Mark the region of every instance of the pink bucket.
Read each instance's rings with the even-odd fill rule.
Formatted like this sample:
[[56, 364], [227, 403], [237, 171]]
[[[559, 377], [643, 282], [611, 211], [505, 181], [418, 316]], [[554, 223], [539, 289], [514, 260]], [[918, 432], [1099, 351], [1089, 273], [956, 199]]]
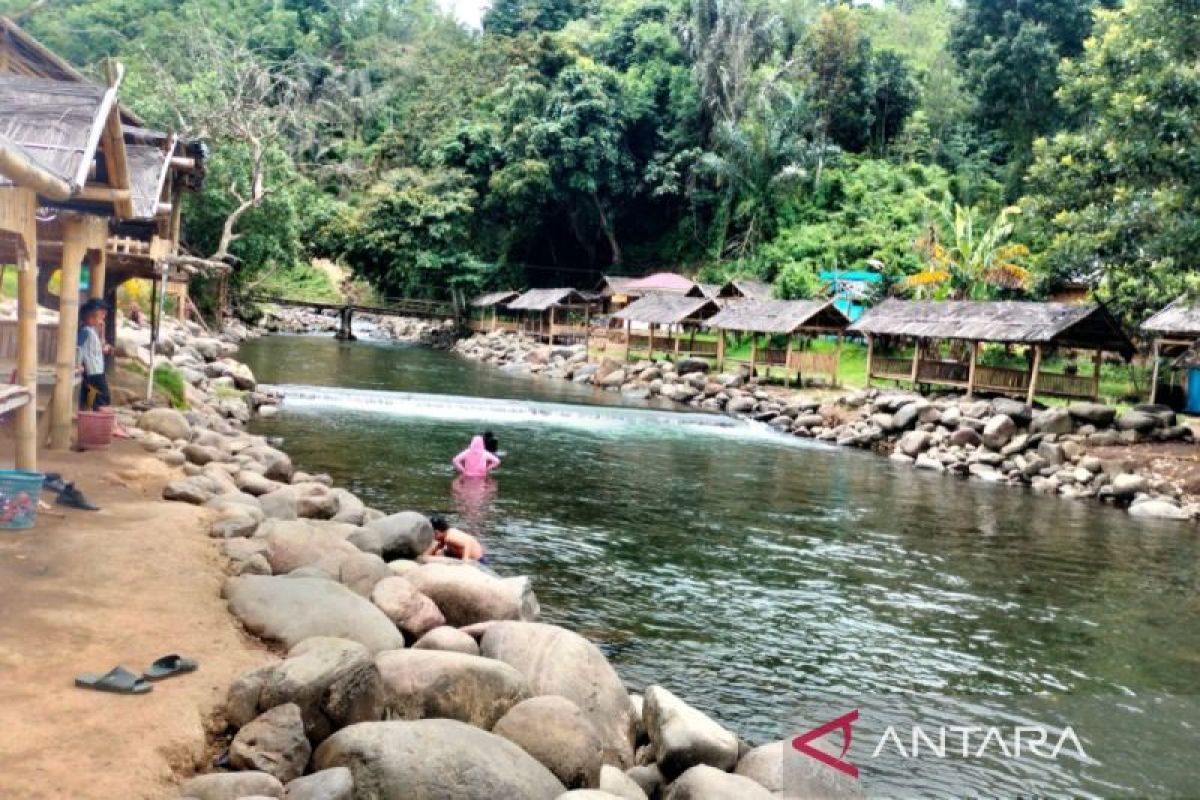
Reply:
[[79, 410], [78, 415], [78, 447], [83, 450], [104, 449], [109, 447], [112, 441], [115, 422], [115, 412], [107, 407], [98, 411], [89, 411]]

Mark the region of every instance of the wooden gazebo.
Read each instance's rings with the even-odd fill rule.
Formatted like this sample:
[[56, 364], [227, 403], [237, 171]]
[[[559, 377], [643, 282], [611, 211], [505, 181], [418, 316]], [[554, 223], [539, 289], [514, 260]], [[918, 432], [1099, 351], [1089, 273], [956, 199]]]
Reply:
[[[911, 301], [889, 299], [867, 312], [848, 330], [865, 336], [868, 346], [868, 379], [888, 379], [920, 385], [947, 386], [966, 390], [968, 394], [978, 391], [1022, 396], [1031, 404], [1036, 394], [1093, 399], [1098, 398], [1102, 357], [1105, 352], [1117, 353], [1129, 360], [1136, 350], [1117, 320], [1103, 305], [1025, 302]], [[1092, 375], [1045, 372], [1042, 361], [1048, 349], [1086, 350], [1093, 353]], [[1026, 348], [1027, 369], [979, 364], [980, 346], [989, 343]], [[901, 358], [882, 354], [884, 349], [901, 343], [912, 344], [912, 355]]]
[[508, 320], [500, 321], [499, 316], [500, 309], [519, 297], [521, 293], [509, 290], [486, 293], [476, 297], [470, 301], [471, 315], [468, 325], [469, 329], [476, 332], [486, 332], [500, 330], [516, 330], [516, 323]]
[[[814, 373], [828, 375], [832, 384], [837, 382], [843, 336], [850, 323], [846, 316], [830, 300], [760, 300], [747, 298], [729, 305], [705, 324], [718, 332], [717, 351], [718, 369], [723, 371], [726, 361], [726, 338], [727, 333], [748, 333], [752, 336], [750, 356], [745, 362], [754, 374], [759, 364], [764, 366], [769, 377], [773, 367], [783, 367], [785, 383], [789, 383], [793, 375], [799, 380]], [[803, 344], [817, 336], [837, 336], [836, 349], [832, 352], [817, 352], [812, 349], [803, 349]], [[771, 338], [787, 337], [786, 348], [771, 348]], [[767, 346], [760, 348], [760, 338], [765, 336]]]
[[1157, 403], [1160, 377], [1160, 365], [1163, 358], [1177, 358], [1195, 349], [1200, 341], [1200, 305], [1189, 303], [1181, 299], [1175, 301], [1144, 322], [1141, 326], [1142, 330], [1153, 337], [1153, 367], [1149, 403]]
[[[656, 328], [665, 328], [660, 339], [676, 357], [683, 355], [716, 355], [716, 342], [696, 341], [696, 333], [702, 324], [721, 310], [714, 300], [702, 297], [691, 297], [684, 294], [671, 294], [653, 293], [645, 296], [615, 314], [614, 319], [625, 322], [624, 336], [627, 355], [635, 351], [644, 351], [651, 357], [655, 349]], [[685, 348], [682, 336], [686, 331], [690, 335]], [[635, 323], [640, 329], [634, 330]]]
[[[591, 315], [599, 307], [601, 300], [598, 294], [586, 293], [570, 288], [549, 289], [534, 289], [527, 291], [508, 303], [506, 307], [521, 314], [519, 329], [524, 334], [546, 341], [550, 344], [565, 341], [587, 341]], [[581, 322], [578, 318], [580, 314], [584, 315]]]

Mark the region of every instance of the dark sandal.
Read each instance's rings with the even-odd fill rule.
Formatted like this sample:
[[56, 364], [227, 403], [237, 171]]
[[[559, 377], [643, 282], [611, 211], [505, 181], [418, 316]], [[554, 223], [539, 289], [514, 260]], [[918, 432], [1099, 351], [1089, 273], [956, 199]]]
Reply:
[[75, 685], [81, 688], [86, 688], [98, 691], [120, 694], [135, 695], [146, 694], [154, 688], [149, 682], [135, 675], [119, 665], [106, 674], [83, 673], [75, 678]]
[[160, 680], [174, 675], [192, 672], [198, 668], [197, 661], [174, 654], [160, 657], [145, 671], [143, 676], [146, 680], [153, 681]]

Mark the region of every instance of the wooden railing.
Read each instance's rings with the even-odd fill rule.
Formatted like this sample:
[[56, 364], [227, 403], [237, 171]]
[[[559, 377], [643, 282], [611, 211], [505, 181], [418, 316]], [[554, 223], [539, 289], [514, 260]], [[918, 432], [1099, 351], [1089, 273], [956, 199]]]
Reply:
[[966, 385], [969, 375], [969, 365], [954, 361], [943, 361], [921, 360], [918, 365], [918, 382], [951, 385]]
[[906, 379], [911, 378], [912, 364], [911, 358], [895, 358], [872, 355], [869, 367], [872, 376]]
[[1029, 384], [1029, 372], [1022, 370], [1002, 367], [976, 366], [975, 384], [977, 388], [1002, 392], [1010, 392], [1019, 393], [1027, 391]]
[[[57, 358], [58, 338], [58, 325], [39, 324], [37, 328], [37, 357], [39, 365], [53, 365]], [[9, 362], [16, 362], [18, 355], [18, 324], [16, 320], [1, 320], [0, 325], [0, 361]]]
[[1094, 398], [1096, 394], [1096, 386], [1094, 378], [1090, 376], [1069, 375], [1056, 373], [1040, 373], [1037, 382], [1037, 393], [1041, 394], [1073, 398]]
[[786, 366], [787, 362], [787, 349], [762, 349], [757, 352], [755, 362], [767, 366]]
[[699, 340], [694, 342], [682, 341], [680, 352], [700, 356], [715, 356], [718, 352], [718, 343], [715, 341]]
[[788, 367], [789, 371], [795, 372], [802, 376], [817, 374], [827, 375], [836, 380], [839, 368], [839, 357], [838, 353], [805, 352], [793, 352]]

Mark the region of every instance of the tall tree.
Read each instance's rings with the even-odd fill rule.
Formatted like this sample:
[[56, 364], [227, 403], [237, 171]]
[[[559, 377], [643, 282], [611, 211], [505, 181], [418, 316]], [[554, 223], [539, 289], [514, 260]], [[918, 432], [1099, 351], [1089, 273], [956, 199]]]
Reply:
[[593, 3], [588, 0], [493, 0], [483, 18], [483, 27], [486, 32], [508, 36], [515, 36], [521, 33], [555, 31], [560, 29], [573, 19], [584, 16], [592, 10]]
[[1106, 278], [1101, 292], [1133, 323], [1169, 300], [1200, 287], [1195, 253], [1200, 252], [1200, 163], [1195, 146], [1200, 137], [1200, 27], [1196, 23], [1199, 0], [1128, 0], [1123, 10], [1100, 12], [1096, 32], [1085, 53], [1065, 69], [1066, 81], [1060, 97], [1067, 110], [1081, 121], [1075, 128], [1039, 145], [1029, 184], [1033, 218], [1043, 221], [1043, 270], [1051, 283], [1076, 273], [1101, 271]]

